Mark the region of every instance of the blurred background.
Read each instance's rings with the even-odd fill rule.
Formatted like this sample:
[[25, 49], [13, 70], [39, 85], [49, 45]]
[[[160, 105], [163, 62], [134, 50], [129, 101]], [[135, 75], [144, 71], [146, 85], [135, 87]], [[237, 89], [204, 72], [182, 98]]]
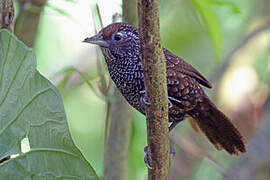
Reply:
[[[171, 134], [171, 144], [176, 150], [176, 157], [171, 163], [171, 179], [213, 180], [226, 179], [253, 179], [266, 180], [270, 179], [270, 144], [268, 138], [270, 134], [270, 100], [269, 96], [270, 74], [270, 0], [237, 0], [160, 0], [160, 18], [162, 42], [164, 46], [191, 64], [210, 80], [215, 87], [210, 90], [206, 89], [207, 94], [216, 102], [218, 107], [230, 117], [248, 140], [247, 153], [238, 157], [229, 155], [222, 151], [218, 152], [202, 134], [196, 133], [186, 121], [177, 126]], [[87, 37], [94, 35], [96, 31], [114, 21], [121, 21], [122, 7], [122, 0], [16, 0], [16, 17], [15, 32], [28, 46], [33, 47], [37, 57], [38, 70], [58, 87], [62, 95], [71, 134], [76, 144], [101, 178], [103, 174], [103, 168], [105, 140], [108, 135], [109, 113], [111, 106], [110, 99], [115, 94], [111, 92], [112, 86], [103, 59], [97, 47], [81, 42]], [[147, 169], [143, 160], [145, 154], [143, 150], [147, 143], [145, 117], [127, 105], [132, 111], [126, 118], [132, 120], [129, 125], [131, 137], [128, 143], [128, 179], [133, 180], [147, 179]], [[113, 113], [122, 114], [122, 108], [116, 107]]]

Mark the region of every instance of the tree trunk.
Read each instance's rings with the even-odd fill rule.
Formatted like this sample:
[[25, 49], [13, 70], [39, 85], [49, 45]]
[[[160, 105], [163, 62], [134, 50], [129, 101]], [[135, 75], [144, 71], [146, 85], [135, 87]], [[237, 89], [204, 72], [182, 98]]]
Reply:
[[144, 74], [144, 81], [146, 92], [146, 98], [150, 105], [146, 105], [147, 134], [148, 138], [148, 155], [151, 168], [148, 172], [148, 180], [169, 180], [169, 149], [168, 122], [168, 99], [167, 90], [166, 67], [165, 59], [160, 41], [159, 12], [159, 0], [139, 0], [138, 7], [140, 40], [142, 51], [142, 63]]

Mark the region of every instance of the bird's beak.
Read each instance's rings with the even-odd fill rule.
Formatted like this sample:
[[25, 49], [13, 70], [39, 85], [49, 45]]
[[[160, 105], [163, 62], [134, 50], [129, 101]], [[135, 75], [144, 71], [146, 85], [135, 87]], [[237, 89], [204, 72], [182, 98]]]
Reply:
[[107, 43], [103, 38], [102, 34], [100, 33], [97, 34], [91, 37], [84, 39], [83, 42], [94, 44], [104, 47], [109, 47], [108, 41]]

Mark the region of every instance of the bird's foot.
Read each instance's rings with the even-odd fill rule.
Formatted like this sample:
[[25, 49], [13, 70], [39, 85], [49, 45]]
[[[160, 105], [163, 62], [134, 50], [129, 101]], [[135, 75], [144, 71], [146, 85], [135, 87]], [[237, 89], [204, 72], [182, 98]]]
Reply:
[[168, 100], [168, 107], [169, 109], [173, 107], [173, 105], [169, 99]]
[[144, 149], [145, 154], [144, 161], [146, 165], [149, 169], [153, 169], [150, 165], [148, 155], [148, 146], [145, 146]]
[[145, 90], [141, 91], [140, 90], [140, 94], [142, 94], [142, 95], [140, 99], [141, 103], [145, 105], [151, 105], [149, 104], [151, 103], [147, 102], [146, 97]]
[[[152, 103], [150, 103], [146, 100], [145, 91], [145, 90], [141, 91], [140, 90], [140, 94], [142, 94], [142, 95], [140, 99], [141, 103], [145, 105], [149, 105]], [[169, 98], [168, 101], [168, 107], [169, 109], [173, 107], [173, 105], [170, 100]]]
[[150, 105], [152, 103], [147, 102], [145, 95], [143, 95], [143, 97], [142, 95], [140, 100], [142, 104], [146, 105]]
[[[148, 154], [148, 146], [145, 146], [144, 149], [145, 154], [144, 161], [146, 165], [149, 169], [153, 169], [154, 168], [150, 166]], [[176, 154], [175, 150], [171, 145], [170, 147], [170, 153], [172, 157], [171, 158], [172, 161], [174, 159]]]

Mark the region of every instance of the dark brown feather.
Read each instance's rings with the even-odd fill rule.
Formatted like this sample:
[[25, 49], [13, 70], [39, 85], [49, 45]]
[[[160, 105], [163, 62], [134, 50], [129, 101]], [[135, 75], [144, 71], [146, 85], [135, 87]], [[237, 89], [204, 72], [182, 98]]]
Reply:
[[177, 56], [171, 53], [169, 50], [165, 49], [164, 50], [165, 57], [167, 61], [167, 65], [168, 67], [173, 69], [177, 72], [179, 72], [190, 76], [194, 78], [202, 85], [209, 88], [212, 88], [212, 86], [210, 82], [194, 68], [189, 64]]
[[196, 121], [201, 130], [215, 147], [219, 150], [225, 149], [228, 153], [237, 155], [240, 153], [246, 152], [245, 145], [246, 142], [244, 138], [237, 129], [232, 123], [230, 119], [227, 116], [217, 109], [215, 105], [210, 101], [208, 97], [204, 97], [203, 103], [198, 104], [198, 107], [194, 109], [194, 111], [189, 113], [189, 115], [193, 117]]

